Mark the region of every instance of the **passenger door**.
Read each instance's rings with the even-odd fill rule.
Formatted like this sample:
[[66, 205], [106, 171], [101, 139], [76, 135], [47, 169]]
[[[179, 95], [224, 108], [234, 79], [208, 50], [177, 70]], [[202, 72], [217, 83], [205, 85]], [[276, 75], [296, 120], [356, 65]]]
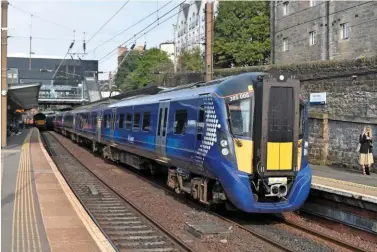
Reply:
[[160, 154], [165, 157], [166, 157], [166, 140], [168, 119], [169, 111], [170, 101], [161, 101], [159, 105], [158, 117], [157, 124], [157, 129], [155, 145], [156, 147], [156, 152]]

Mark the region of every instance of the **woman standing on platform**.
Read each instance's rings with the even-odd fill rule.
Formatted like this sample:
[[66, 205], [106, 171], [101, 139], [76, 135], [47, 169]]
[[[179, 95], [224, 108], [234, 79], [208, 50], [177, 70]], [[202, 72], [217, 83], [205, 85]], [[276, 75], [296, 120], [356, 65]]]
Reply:
[[360, 144], [360, 151], [359, 149], [360, 155], [359, 162], [362, 167], [363, 171], [363, 175], [368, 174], [366, 175], [370, 175], [370, 166], [374, 163], [372, 149], [372, 130], [370, 126], [366, 126], [368, 127], [365, 127], [363, 132], [360, 136], [359, 142]]

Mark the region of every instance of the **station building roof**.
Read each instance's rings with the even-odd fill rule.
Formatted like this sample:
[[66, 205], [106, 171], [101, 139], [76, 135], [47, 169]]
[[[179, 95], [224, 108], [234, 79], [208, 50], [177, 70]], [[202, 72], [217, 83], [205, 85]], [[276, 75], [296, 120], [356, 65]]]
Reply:
[[38, 98], [39, 92], [41, 85], [40, 83], [32, 83], [24, 84], [20, 83], [22, 84], [14, 84], [8, 87], [8, 98], [11, 102], [17, 106], [22, 109], [30, 109], [38, 106]]

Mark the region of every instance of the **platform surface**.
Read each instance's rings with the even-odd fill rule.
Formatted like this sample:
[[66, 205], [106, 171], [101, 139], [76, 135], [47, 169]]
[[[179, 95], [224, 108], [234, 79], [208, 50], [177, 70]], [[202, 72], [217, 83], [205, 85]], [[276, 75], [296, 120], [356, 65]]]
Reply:
[[2, 191], [2, 219], [1, 232], [2, 238], [1, 251], [23, 252], [32, 251], [114, 251], [107, 242], [86, 213], [77, 203], [77, 199], [73, 199], [74, 196], [56, 168], [51, 161], [40, 143], [39, 130], [35, 129], [24, 130], [21, 135], [10, 137], [8, 141], [8, 148], [2, 151], [2, 179], [1, 183]]
[[312, 182], [312, 188], [319, 190], [324, 189], [322, 190], [331, 191], [348, 192], [356, 196], [360, 195], [365, 197], [370, 198], [377, 203], [377, 174], [373, 173], [370, 175], [363, 175], [361, 171], [324, 166], [311, 165], [313, 175]]

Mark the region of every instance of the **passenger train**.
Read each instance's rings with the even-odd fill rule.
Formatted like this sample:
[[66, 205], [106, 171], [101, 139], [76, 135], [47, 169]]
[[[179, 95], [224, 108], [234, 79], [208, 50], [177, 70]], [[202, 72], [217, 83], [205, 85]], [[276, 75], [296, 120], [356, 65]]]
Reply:
[[33, 116], [34, 126], [41, 130], [44, 130], [46, 126], [46, 115], [42, 113], [38, 113]]
[[40, 130], [53, 130], [54, 128], [54, 124], [55, 114], [47, 113], [38, 113], [33, 117], [34, 125], [34, 126], [38, 128]]
[[228, 209], [256, 213], [276, 213], [296, 210], [303, 204], [309, 194], [312, 174], [307, 160], [308, 148], [308, 130], [306, 105], [300, 97], [300, 82], [283, 75], [276, 76], [252, 72], [208, 82], [196, 83], [162, 91], [158, 94], [139, 97], [127, 98], [115, 103], [73, 110], [55, 116], [54, 130], [79, 143], [89, 144], [93, 151], [99, 151], [104, 158], [129, 165], [139, 170], [149, 170], [153, 174], [166, 171], [167, 185], [180, 194], [187, 194], [207, 205], [225, 205]]

